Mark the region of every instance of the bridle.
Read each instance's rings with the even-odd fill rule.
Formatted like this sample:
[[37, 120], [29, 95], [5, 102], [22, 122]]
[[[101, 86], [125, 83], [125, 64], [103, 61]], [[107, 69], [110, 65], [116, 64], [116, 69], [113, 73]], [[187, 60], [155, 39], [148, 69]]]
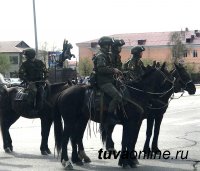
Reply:
[[145, 91], [132, 86], [130, 86], [126, 84], [121, 82], [124, 86], [137, 91], [151, 95], [159, 95], [159, 97], [161, 97], [168, 93], [169, 92], [174, 89], [174, 87], [175, 77], [174, 80], [170, 80], [166, 74], [162, 71], [161, 70], [156, 68], [156, 69], [161, 75], [164, 79], [161, 84], [163, 84], [161, 85], [165, 84], [166, 81], [170, 82], [172, 86], [167, 90], [166, 91], [157, 93], [153, 92]]
[[192, 80], [190, 79], [186, 82], [184, 81], [177, 70], [178, 69], [174, 69], [171, 74], [172, 74], [172, 75], [176, 72], [178, 76], [177, 80], [178, 78], [184, 86], [183, 89], [185, 90], [188, 86], [189, 83], [192, 83]]

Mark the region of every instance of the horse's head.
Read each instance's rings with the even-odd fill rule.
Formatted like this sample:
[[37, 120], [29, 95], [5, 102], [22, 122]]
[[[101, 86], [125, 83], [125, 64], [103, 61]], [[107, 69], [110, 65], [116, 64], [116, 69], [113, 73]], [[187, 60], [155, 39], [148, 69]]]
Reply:
[[[173, 89], [174, 80], [173, 76], [169, 73], [165, 66], [167, 65], [164, 63], [163, 62], [162, 66], [158, 67], [150, 67], [148, 71], [149, 72], [145, 72], [144, 76], [143, 76], [141, 81], [137, 83], [137, 88], [142, 90], [142, 91], [147, 93], [151, 95], [156, 95], [161, 96], [167, 93], [171, 90]], [[131, 85], [134, 87], [135, 87], [135, 83], [133, 82], [134, 83], [129, 82], [129, 85], [133, 84]]]
[[175, 69], [171, 71], [172, 74], [176, 79], [174, 88], [175, 92], [179, 92], [183, 89], [185, 90], [191, 95], [195, 94], [196, 90], [196, 88], [191, 78], [189, 73], [186, 70], [181, 64], [177, 65], [178, 64], [173, 64], [175, 65]]

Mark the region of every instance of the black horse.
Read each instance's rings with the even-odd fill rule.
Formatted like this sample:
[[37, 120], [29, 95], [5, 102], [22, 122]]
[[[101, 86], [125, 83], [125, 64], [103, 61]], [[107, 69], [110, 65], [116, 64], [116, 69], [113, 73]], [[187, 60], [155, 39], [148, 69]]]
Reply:
[[[158, 96], [154, 97], [150, 100], [150, 104], [145, 111], [146, 113], [144, 120], [146, 117], [147, 119], [146, 139], [143, 150], [145, 154], [149, 152], [149, 151], [156, 152], [160, 151], [158, 147], [158, 139], [160, 128], [161, 123], [163, 118], [163, 114], [165, 113], [167, 109], [169, 104], [169, 100], [173, 93], [177, 93], [183, 91], [183, 89], [187, 91], [190, 95], [195, 94], [196, 90], [195, 86], [191, 79], [190, 75], [187, 72], [183, 66], [175, 64], [175, 68], [170, 72], [169, 73], [166, 69], [163, 73], [166, 75], [166, 79], [169, 79], [169, 81], [162, 85], [161, 89], [163, 89], [163, 94], [158, 94]], [[106, 149], [109, 150], [114, 150], [114, 143], [112, 139], [112, 134], [114, 127], [114, 125], [109, 127], [109, 130], [105, 133], [103, 130], [102, 134], [102, 138], [106, 145]], [[150, 150], [149, 144], [152, 133], [153, 125], [154, 127], [154, 137], [152, 143], [152, 147]], [[164, 91], [164, 89], [168, 90], [169, 91]], [[173, 84], [168, 84], [170, 82]]]
[[[91, 96], [91, 86], [76, 85], [69, 88], [62, 92], [57, 102], [57, 110], [55, 110], [59, 112], [55, 115], [54, 121], [55, 141], [58, 153], [62, 150], [61, 157], [61, 161], [64, 167], [73, 168], [68, 158], [67, 145], [70, 137], [71, 138], [73, 151], [72, 154], [72, 162], [76, 162], [79, 161], [77, 149], [77, 144], [81, 148], [83, 148], [82, 144], [82, 140], [85, 128], [87, 123], [89, 119], [99, 123], [102, 121], [102, 117], [99, 112], [95, 112], [94, 108], [89, 108], [91, 100], [90, 98]], [[154, 96], [160, 95], [169, 90], [170, 89], [162, 89], [166, 82], [171, 85], [173, 81], [169, 81], [168, 77], [163, 72], [164, 66], [159, 69], [152, 69], [150, 73], [148, 71], [140, 83], [141, 91], [135, 91], [135, 83], [131, 82], [127, 83], [126, 88], [129, 92], [130, 100], [125, 102], [123, 107], [121, 107], [117, 110], [117, 114], [120, 119], [123, 126], [122, 147], [122, 152], [129, 152], [129, 154], [134, 151], [137, 139], [140, 126], [144, 117], [144, 113], [141, 113], [141, 110], [130, 102], [132, 98], [137, 99], [141, 106], [145, 107], [151, 98], [152, 94], [148, 94], [147, 92], [152, 92]], [[119, 165], [125, 167], [135, 167], [134, 157], [124, 159], [122, 154], [119, 160]], [[61, 119], [61, 115], [64, 121], [64, 133], [62, 129]], [[109, 124], [105, 127], [108, 128]], [[103, 112], [106, 113], [106, 110]]]
[[[192, 81], [190, 76], [182, 65], [176, 65], [175, 63], [175, 70], [174, 68], [171, 72], [171, 74], [175, 79], [175, 81], [173, 89], [164, 95], [159, 97], [159, 100], [161, 103], [154, 104], [149, 108], [147, 118], [147, 119], [146, 139], [143, 150], [145, 152], [153, 151], [151, 152], [156, 152], [160, 151], [158, 147], [158, 140], [160, 129], [161, 124], [163, 117], [163, 116], [167, 109], [169, 104], [169, 100], [173, 93], [177, 93], [185, 90], [191, 95], [195, 94], [196, 90], [194, 83]], [[151, 149], [150, 149], [149, 145], [152, 134], [153, 126], [154, 128], [154, 134], [152, 142]]]
[[69, 87], [71, 83], [58, 83], [56, 84], [48, 85], [46, 90], [47, 94], [47, 95], [44, 101], [44, 105], [42, 109], [40, 110], [38, 115], [36, 115], [30, 114], [31, 107], [27, 101], [22, 101], [16, 100], [16, 94], [24, 88], [16, 87], [9, 88], [5, 87], [2, 83], [0, 86], [0, 122], [1, 130], [3, 141], [3, 147], [6, 153], [11, 153], [13, 150], [12, 140], [9, 131], [10, 126], [16, 122], [19, 118], [20, 116], [31, 119], [38, 118], [42, 119], [41, 120], [41, 134], [42, 138], [40, 148], [42, 156], [43, 155], [47, 155], [51, 153], [51, 152], [48, 146], [48, 140], [51, 124], [52, 126], [53, 118], [53, 110], [52, 106], [54, 106], [54, 104], [61, 91]]

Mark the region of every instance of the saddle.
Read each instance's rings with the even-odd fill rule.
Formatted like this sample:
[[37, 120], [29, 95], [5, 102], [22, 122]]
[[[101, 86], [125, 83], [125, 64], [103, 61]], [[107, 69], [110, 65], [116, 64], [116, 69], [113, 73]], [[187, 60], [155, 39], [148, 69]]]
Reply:
[[14, 100], [17, 101], [26, 101], [28, 98], [28, 92], [24, 90], [26, 89], [22, 88], [17, 91], [17, 92]]
[[107, 111], [109, 103], [111, 99], [109, 96], [108, 96], [103, 92], [99, 89], [95, 87], [96, 88], [91, 88], [87, 89], [85, 93], [85, 97], [84, 102], [89, 110], [90, 114], [91, 114], [95, 115], [93, 117], [100, 121], [102, 123], [106, 115], [103, 114]]

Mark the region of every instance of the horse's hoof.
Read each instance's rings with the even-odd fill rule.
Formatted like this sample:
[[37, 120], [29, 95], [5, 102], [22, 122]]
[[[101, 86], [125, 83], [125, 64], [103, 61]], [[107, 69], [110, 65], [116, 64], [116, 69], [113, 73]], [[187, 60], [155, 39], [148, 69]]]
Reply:
[[86, 154], [84, 150], [78, 152], [78, 156], [81, 161], [84, 160], [85, 163], [90, 163], [91, 161], [91, 160]]
[[48, 155], [49, 153], [45, 150], [46, 151], [41, 151], [41, 154], [44, 155]]
[[79, 162], [72, 162], [78, 166], [83, 166], [84, 165], [82, 161], [77, 161]]
[[132, 160], [133, 164], [138, 165], [139, 165], [139, 162], [137, 158], [136, 158]]
[[48, 154], [52, 154], [50, 150], [51, 149], [47, 149], [46, 151]]
[[159, 154], [161, 153], [161, 150], [157, 147], [152, 147], [152, 153]]
[[131, 168], [137, 168], [138, 163], [139, 165], [139, 160], [138, 162], [137, 158], [133, 159], [129, 159], [128, 164]]
[[69, 160], [67, 161], [66, 162], [63, 158], [62, 162], [62, 166], [67, 170], [73, 170], [73, 166]]
[[89, 157], [85, 157], [84, 160], [85, 163], [90, 163], [91, 161], [91, 159]]
[[4, 149], [6, 153], [11, 153], [12, 151], [10, 147], [8, 147]]

